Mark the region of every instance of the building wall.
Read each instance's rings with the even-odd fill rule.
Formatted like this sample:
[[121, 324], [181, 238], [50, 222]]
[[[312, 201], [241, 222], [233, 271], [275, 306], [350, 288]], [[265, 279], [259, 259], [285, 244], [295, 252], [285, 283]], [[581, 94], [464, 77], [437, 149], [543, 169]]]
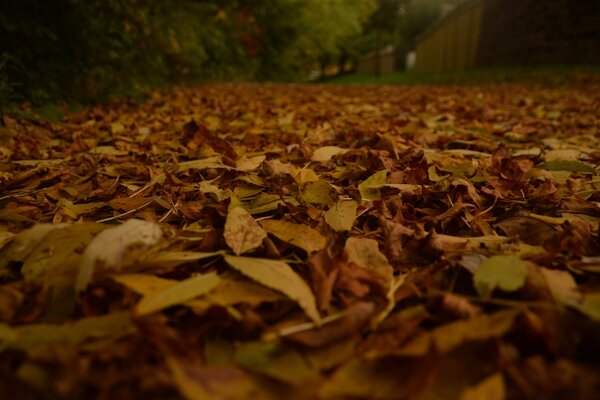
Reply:
[[415, 68], [419, 70], [441, 71], [446, 70], [459, 70], [479, 66], [508, 65], [519, 65], [539, 63], [579, 63], [600, 62], [600, 0], [471, 0], [459, 7], [426, 32], [417, 40]]

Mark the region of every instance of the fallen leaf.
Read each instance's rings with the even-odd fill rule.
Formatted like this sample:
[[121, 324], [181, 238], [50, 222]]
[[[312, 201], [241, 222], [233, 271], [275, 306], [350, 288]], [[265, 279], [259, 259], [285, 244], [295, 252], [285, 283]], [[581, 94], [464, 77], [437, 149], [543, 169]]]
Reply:
[[325, 247], [326, 239], [317, 231], [305, 225], [292, 223], [278, 220], [265, 220], [260, 222], [262, 226], [267, 232], [292, 245], [302, 248], [308, 253], [320, 250]]
[[479, 341], [502, 336], [511, 329], [514, 323], [515, 319], [519, 314], [519, 310], [507, 310], [496, 312], [492, 314], [483, 314], [475, 316], [467, 320], [462, 320], [443, 325], [437, 328], [432, 331], [432, 341], [438, 351], [442, 353], [447, 353], [463, 343], [471, 341]]
[[179, 282], [174, 283], [173, 285], [164, 287], [145, 295], [137, 305], [136, 310], [139, 315], [144, 315], [152, 313], [174, 305], [180, 304], [209, 292], [219, 284], [219, 276], [215, 273], [208, 273], [195, 276]]
[[79, 273], [76, 283], [76, 291], [84, 291], [93, 278], [97, 266], [101, 265], [104, 270], [118, 270], [121, 266], [126, 250], [133, 246], [139, 246], [142, 248], [147, 248], [158, 243], [162, 237], [162, 229], [156, 224], [140, 220], [130, 219], [121, 225], [114, 228], [108, 228], [97, 235], [87, 247], [84, 252], [81, 260]]
[[125, 274], [113, 276], [113, 280], [123, 285], [137, 293], [143, 295], [147, 295], [170, 287], [178, 283], [178, 281], [158, 277], [153, 275], [143, 274]]
[[379, 188], [385, 183], [389, 170], [381, 170], [372, 175], [364, 181], [359, 184], [358, 187], [359, 193], [360, 191], [362, 201], [372, 201], [381, 199]]
[[330, 227], [337, 231], [351, 231], [356, 216], [356, 212], [358, 205], [356, 201], [350, 200], [341, 200], [333, 205], [324, 215], [325, 220]]
[[582, 304], [576, 306], [577, 309], [592, 319], [596, 321], [600, 321], [600, 293], [592, 292], [594, 293], [589, 293], [585, 294], [583, 300]]
[[116, 312], [103, 316], [84, 318], [72, 323], [56, 324], [33, 324], [16, 327], [12, 327], [0, 323], [0, 351], [4, 348], [10, 348], [27, 349], [45, 346], [51, 346], [62, 345], [71, 347], [93, 338], [111, 337], [115, 338], [136, 331], [128, 312]]
[[540, 268], [539, 270], [542, 276], [543, 276], [550, 291], [555, 300], [560, 304], [573, 306], [581, 303], [582, 296], [573, 277], [569, 272], [557, 270], [552, 270], [545, 268]]
[[545, 161], [540, 167], [548, 171], [568, 171], [585, 173], [589, 174], [593, 174], [596, 172], [594, 168], [588, 164], [578, 161]]
[[335, 204], [338, 198], [337, 194], [331, 185], [326, 181], [321, 179], [316, 181], [305, 183], [300, 189], [300, 196], [302, 200], [310, 204], [329, 205]]
[[248, 212], [241, 207], [236, 207], [229, 211], [226, 221], [223, 235], [227, 244], [237, 256], [255, 249], [261, 245], [267, 234]]
[[506, 392], [504, 380], [502, 374], [497, 373], [488, 377], [474, 386], [465, 390], [460, 396], [460, 400], [504, 400], [506, 397]]
[[23, 262], [27, 256], [29, 256], [38, 245], [42, 242], [44, 238], [54, 230], [64, 228], [67, 224], [38, 224], [15, 236], [8, 244], [1, 249], [0, 256], [0, 276], [3, 270], [8, 266], [10, 262]]
[[473, 276], [474, 284], [478, 292], [482, 296], [489, 296], [494, 289], [498, 288], [504, 291], [509, 292], [515, 291], [519, 289], [524, 285], [527, 272], [524, 263], [518, 257], [512, 256], [506, 256], [493, 256], [481, 262]]
[[258, 155], [250, 158], [243, 157], [237, 160], [237, 169], [244, 172], [256, 170], [263, 162], [267, 157], [264, 155]]
[[321, 319], [316, 307], [315, 297], [310, 288], [303, 279], [292, 270], [289, 265], [282, 261], [266, 259], [243, 257], [225, 256], [225, 260], [229, 265], [243, 274], [259, 283], [284, 294], [292, 300], [298, 303], [312, 321], [319, 324]]
[[243, 344], [235, 350], [234, 359], [239, 366], [247, 370], [259, 373], [288, 384], [295, 385], [300, 385], [309, 383], [317, 378], [317, 371], [310, 367], [305, 358], [296, 350], [292, 348], [276, 342], [251, 342]]
[[349, 261], [363, 268], [369, 269], [376, 272], [386, 279], [386, 281], [391, 281], [393, 274], [393, 268], [383, 253], [379, 251], [378, 241], [366, 238], [351, 237], [346, 241], [345, 248], [346, 255]]
[[337, 155], [342, 154], [348, 151], [348, 150], [335, 146], [324, 146], [315, 150], [312, 155], [311, 160], [315, 162], [325, 162], [329, 161], [333, 157]]
[[182, 396], [188, 400], [197, 400], [220, 399], [228, 400], [241, 399], [272, 400], [281, 399], [285, 394], [284, 387], [275, 386], [269, 379], [260, 379], [238, 368], [229, 366], [209, 367], [194, 365], [170, 356], [166, 361], [173, 378], [175, 385]]

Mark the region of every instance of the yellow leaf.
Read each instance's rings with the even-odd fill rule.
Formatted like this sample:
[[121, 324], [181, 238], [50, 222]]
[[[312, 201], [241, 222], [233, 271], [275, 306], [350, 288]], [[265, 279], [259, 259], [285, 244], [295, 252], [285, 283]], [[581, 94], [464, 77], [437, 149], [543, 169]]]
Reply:
[[545, 280], [548, 288], [556, 301], [562, 304], [576, 306], [580, 304], [582, 300], [582, 295], [578, 289], [575, 280], [569, 272], [558, 270], [553, 270], [545, 268], [538, 268]]
[[110, 336], [117, 337], [131, 332], [135, 329], [128, 312], [118, 312], [102, 316], [85, 318], [72, 323], [67, 323], [58, 325], [52, 324], [33, 324], [13, 327], [0, 323], [0, 349], [7, 347], [12, 348], [27, 349], [42, 346], [54, 346], [59, 345], [74, 346], [88, 339]]
[[217, 169], [226, 169], [230, 170], [235, 169], [227, 165], [223, 164], [219, 156], [208, 157], [208, 158], [193, 160], [182, 162], [178, 164], [178, 172], [183, 172], [191, 169], [195, 169], [200, 170], [212, 168]]
[[38, 224], [20, 233], [13, 238], [10, 243], [3, 247], [0, 256], [0, 271], [8, 266], [10, 262], [23, 262], [44, 239], [54, 230], [64, 228], [68, 224]]
[[356, 218], [357, 202], [353, 200], [341, 200], [326, 212], [324, 216], [326, 222], [336, 231], [351, 231], [355, 218]]
[[210, 273], [197, 276], [181, 281], [169, 286], [165, 285], [163, 288], [145, 295], [136, 307], [137, 312], [140, 316], [152, 313], [174, 305], [180, 304], [207, 293], [217, 286], [219, 282], [219, 276], [215, 273]]
[[495, 373], [474, 386], [463, 391], [460, 396], [460, 400], [504, 400], [506, 397], [506, 391], [503, 377], [501, 373]]
[[298, 351], [292, 348], [276, 342], [249, 342], [242, 345], [236, 349], [234, 356], [236, 363], [247, 370], [255, 372], [292, 385], [298, 385], [305, 384], [317, 378], [317, 372]]
[[260, 155], [248, 158], [244, 157], [237, 160], [237, 170], [246, 172], [248, 171], [252, 171], [258, 168], [267, 157], [264, 155]]
[[300, 190], [300, 196], [305, 202], [313, 204], [332, 205], [337, 202], [338, 196], [334, 189], [327, 181], [320, 179], [320, 180], [309, 182], [303, 185]]
[[326, 239], [317, 231], [305, 225], [276, 220], [266, 220], [261, 222], [262, 227], [269, 233], [288, 243], [303, 249], [308, 253], [320, 250], [326, 246]]
[[216, 256], [217, 256], [223, 253], [221, 251], [213, 252], [199, 252], [177, 251], [162, 251], [148, 260], [143, 262], [144, 266], [148, 266], [166, 268], [171, 268], [186, 263]]
[[314, 151], [312, 155], [311, 160], [317, 162], [326, 162], [330, 160], [334, 156], [347, 152], [349, 150], [334, 146], [323, 146]]
[[359, 184], [358, 187], [361, 197], [363, 201], [371, 201], [378, 200], [381, 198], [379, 190], [379, 187], [385, 183], [389, 170], [381, 170], [372, 175], [364, 181]]
[[349, 261], [363, 268], [372, 270], [383, 276], [388, 282], [393, 278], [393, 269], [386, 257], [386, 256], [379, 251], [378, 242], [374, 239], [350, 237], [346, 242], [345, 247], [345, 252]]
[[227, 244], [233, 251], [237, 255], [253, 250], [260, 246], [264, 238], [266, 238], [267, 234], [248, 212], [241, 207], [236, 207], [229, 211], [226, 221], [223, 235]]
[[484, 314], [473, 317], [471, 319], [458, 321], [447, 324], [433, 330], [432, 333], [433, 342], [440, 353], [446, 353], [463, 343], [471, 341], [478, 341], [501, 336], [511, 329], [519, 311], [511, 310], [501, 311], [492, 314]]
[[147, 295], [172, 286], [178, 283], [178, 281], [158, 277], [153, 275], [143, 274], [124, 274], [124, 275], [113, 276], [113, 280], [125, 286], [129, 289], [141, 295]]
[[24, 279], [29, 281], [34, 280], [40, 281], [47, 285], [51, 285], [60, 279], [67, 279], [71, 285], [77, 276], [78, 272], [78, 268], [82, 259], [82, 255], [78, 249], [82, 248], [92, 241], [97, 233], [106, 227], [101, 224], [85, 223], [83, 224], [70, 224], [59, 229], [54, 230], [44, 238], [44, 239], [31, 253], [24, 262], [22, 269]]
[[165, 360], [172, 374], [173, 380], [182, 397], [188, 400], [230, 400], [241, 399], [264, 400], [278, 400], [286, 397], [289, 393], [271, 380], [248, 373], [238, 367], [224, 366], [209, 367], [197, 365], [170, 356]]
[[282, 261], [277, 260], [243, 257], [225, 256], [225, 260], [229, 265], [243, 274], [261, 284], [284, 294], [291, 299], [297, 302], [311, 320], [319, 325], [321, 318], [317, 309], [314, 295], [308, 285], [289, 265]]
[[294, 176], [294, 180], [295, 180], [297, 184], [301, 185], [308, 182], [313, 182], [319, 180], [319, 178], [317, 174], [314, 170], [307, 168], [301, 168]]

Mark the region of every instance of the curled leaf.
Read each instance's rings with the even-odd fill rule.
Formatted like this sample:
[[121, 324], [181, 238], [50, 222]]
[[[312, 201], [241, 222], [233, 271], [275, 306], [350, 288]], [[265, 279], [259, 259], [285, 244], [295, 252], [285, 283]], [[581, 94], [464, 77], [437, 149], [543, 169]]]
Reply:
[[107, 229], [98, 234], [87, 247], [83, 254], [80, 265], [79, 275], [77, 279], [76, 288], [79, 291], [84, 290], [92, 280], [95, 270], [98, 265], [102, 265], [102, 268], [116, 270], [120, 268], [125, 253], [128, 248], [135, 245], [144, 248], [157, 244], [162, 237], [162, 232], [160, 228], [157, 224], [140, 220], [131, 219], [119, 226]]

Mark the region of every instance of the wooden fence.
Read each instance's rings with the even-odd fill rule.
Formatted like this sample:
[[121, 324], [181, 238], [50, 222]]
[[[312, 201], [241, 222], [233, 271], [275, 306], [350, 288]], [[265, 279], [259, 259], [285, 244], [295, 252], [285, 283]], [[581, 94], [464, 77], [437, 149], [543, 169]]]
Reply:
[[465, 3], [458, 7], [438, 23], [428, 30], [417, 40], [415, 69], [431, 71], [456, 70], [465, 69], [475, 66], [477, 61], [477, 53], [480, 37], [484, 4], [484, 0], [474, 0]]
[[429, 71], [459, 70], [484, 66], [542, 64], [600, 63], [600, 0], [467, 0], [417, 39], [415, 69]]

